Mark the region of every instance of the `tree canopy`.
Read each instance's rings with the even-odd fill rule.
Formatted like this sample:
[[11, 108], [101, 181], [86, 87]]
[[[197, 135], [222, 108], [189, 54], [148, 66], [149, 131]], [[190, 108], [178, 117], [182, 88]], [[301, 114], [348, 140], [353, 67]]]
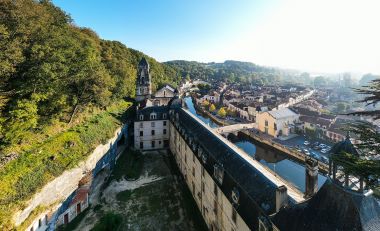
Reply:
[[[3, 0], [0, 5], [0, 145], [4, 145], [21, 142], [24, 132], [41, 127], [52, 119], [57, 119], [69, 122], [75, 117], [77, 113], [89, 107], [103, 107], [118, 99], [125, 97], [134, 97], [135, 91], [136, 68], [139, 61], [145, 55], [138, 51], [128, 48], [120, 42], [103, 40], [99, 38], [95, 32], [87, 28], [81, 28], [74, 26], [71, 17], [47, 0], [42, 1], [24, 0], [19, 1]], [[152, 58], [146, 57], [150, 63], [153, 85], [153, 89], [159, 87], [165, 83], [176, 85], [180, 81], [180, 77], [175, 70], [167, 65], [159, 63]]]

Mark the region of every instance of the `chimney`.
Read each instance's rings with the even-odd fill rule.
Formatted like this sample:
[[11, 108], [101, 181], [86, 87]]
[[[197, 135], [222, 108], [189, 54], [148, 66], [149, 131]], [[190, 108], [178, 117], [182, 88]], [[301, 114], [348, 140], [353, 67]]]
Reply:
[[310, 198], [311, 197], [317, 192], [318, 188], [318, 161], [314, 159], [310, 158], [306, 158], [305, 165], [305, 182], [306, 180], [305, 187], [305, 193], [304, 197], [306, 198]]
[[288, 203], [288, 197], [287, 190], [286, 186], [282, 185], [283, 186], [279, 186], [276, 190], [276, 211], [277, 213], [280, 209], [282, 207]]

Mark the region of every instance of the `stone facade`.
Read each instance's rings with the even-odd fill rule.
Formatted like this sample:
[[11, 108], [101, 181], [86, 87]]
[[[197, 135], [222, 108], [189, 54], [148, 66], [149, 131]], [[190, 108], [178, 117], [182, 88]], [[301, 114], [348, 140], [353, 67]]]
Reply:
[[179, 168], [184, 177], [187, 184], [207, 225], [210, 230], [221, 230], [225, 231], [238, 230], [250, 230], [249, 228], [240, 215], [238, 214], [233, 206], [209, 173], [205, 170], [197, 156], [178, 131], [174, 126], [173, 123], [170, 123], [170, 149], [172, 152]]
[[151, 77], [149, 71], [150, 68], [148, 63], [145, 58], [142, 58], [140, 62], [139, 61], [138, 69], [136, 85], [136, 101], [140, 102], [146, 99], [152, 94], [151, 81]]

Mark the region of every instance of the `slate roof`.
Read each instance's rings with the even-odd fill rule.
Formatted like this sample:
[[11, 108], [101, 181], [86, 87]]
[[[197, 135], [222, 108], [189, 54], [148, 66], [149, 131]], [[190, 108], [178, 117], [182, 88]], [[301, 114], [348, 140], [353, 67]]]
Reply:
[[346, 138], [344, 140], [337, 143], [331, 148], [330, 153], [334, 155], [335, 154], [339, 154], [342, 152], [344, 152], [352, 154], [359, 155], [359, 153], [355, 146], [352, 143], [350, 139], [350, 136], [347, 134]]
[[83, 201], [87, 200], [88, 195], [89, 191], [89, 187], [81, 187], [76, 190], [76, 193], [73, 199], [70, 203], [70, 206], [75, 205], [79, 202], [85, 202]]
[[295, 112], [287, 108], [281, 108], [283, 109], [269, 111], [268, 113], [275, 118], [278, 119], [289, 117], [297, 115]]
[[373, 196], [347, 190], [340, 186], [334, 183], [328, 178], [325, 183], [315, 196], [308, 201], [301, 204], [295, 205], [282, 209], [274, 216], [273, 220], [276, 226], [282, 231], [335, 231], [339, 230], [368, 231], [380, 231], [380, 206]]
[[[257, 216], [273, 214], [276, 208], [276, 192], [277, 186], [272, 182], [267, 179], [264, 175], [251, 165], [230, 147], [225, 142], [221, 142], [219, 138], [186, 112], [180, 109], [174, 110], [179, 116], [178, 122], [180, 130], [183, 130], [183, 137], [194, 140], [207, 156], [207, 161], [203, 165], [207, 172], [212, 176], [214, 175], [214, 166], [218, 164], [222, 165], [224, 170], [224, 178], [220, 188], [233, 205], [231, 194], [233, 189], [237, 188], [240, 195], [239, 204], [235, 207], [237, 211], [251, 229], [256, 230], [258, 226]], [[198, 157], [202, 164], [202, 158]], [[193, 150], [196, 154], [198, 150]]]
[[[149, 106], [151, 107], [146, 107], [140, 110], [136, 113], [137, 117], [136, 116], [136, 121], [150, 121], [150, 114], [154, 112], [154, 113], [158, 114], [157, 115], [155, 120], [160, 120], [164, 119], [162, 115], [166, 114], [166, 118], [167, 120], [169, 116], [168, 114], [169, 110], [168, 112], [169, 107], [167, 106]], [[143, 120], [140, 120], [140, 115], [144, 115], [144, 116]]]
[[143, 58], [140, 60], [138, 65], [141, 66], [147, 66], [149, 69], [149, 64], [146, 59], [145, 57], [141, 57]]
[[300, 116], [299, 119], [301, 121], [310, 123], [315, 124], [317, 124], [321, 126], [325, 126], [327, 128], [330, 126], [331, 122], [330, 120], [325, 119], [317, 117], [311, 116]]

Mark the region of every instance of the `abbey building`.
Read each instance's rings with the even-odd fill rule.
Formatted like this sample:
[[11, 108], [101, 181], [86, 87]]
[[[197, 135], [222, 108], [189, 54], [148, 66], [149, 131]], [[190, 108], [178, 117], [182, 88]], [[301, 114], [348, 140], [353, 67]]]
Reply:
[[[380, 211], [379, 206], [368, 192], [364, 190], [355, 191], [341, 186], [333, 173], [317, 193], [313, 184], [309, 185], [308, 195], [303, 195], [248, 155], [215, 131], [186, 109], [175, 88], [169, 85], [164, 86], [152, 94], [152, 84], [148, 62], [143, 58], [139, 64], [136, 89], [138, 108], [134, 124], [134, 148], [143, 151], [159, 149], [165, 149], [172, 154], [180, 171], [209, 230], [233, 231], [242, 230], [257, 230], [261, 231], [292, 230], [300, 231], [307, 230], [347, 230], [350, 226], [358, 230], [366, 230], [371, 231], [380, 230]], [[314, 179], [317, 171], [315, 163], [310, 163], [307, 172], [310, 176], [306, 179]], [[353, 217], [347, 221], [346, 217]]]

